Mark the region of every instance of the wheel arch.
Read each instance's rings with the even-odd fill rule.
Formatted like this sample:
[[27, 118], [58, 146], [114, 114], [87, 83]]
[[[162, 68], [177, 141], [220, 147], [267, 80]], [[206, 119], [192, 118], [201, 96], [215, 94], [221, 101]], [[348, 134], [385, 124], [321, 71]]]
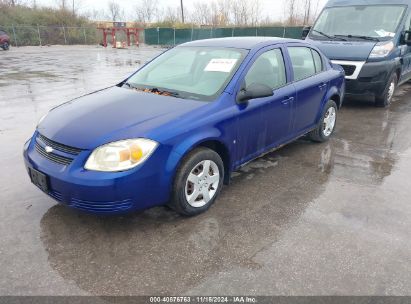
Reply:
[[401, 67], [397, 67], [394, 72], [397, 74], [398, 83], [400, 81], [402, 72], [402, 68]]
[[204, 147], [212, 150], [218, 154], [221, 158], [223, 162], [224, 166], [224, 184], [228, 184], [230, 179], [231, 165], [231, 159], [229, 151], [226, 145], [222, 142], [218, 140], [209, 139], [201, 142], [195, 147], [193, 149], [199, 148], [200, 147]]
[[341, 108], [342, 104], [342, 100], [341, 98], [339, 89], [334, 85], [329, 88], [329, 89], [323, 100], [323, 101], [317, 115], [316, 124], [318, 124], [323, 114], [324, 110], [324, 108], [329, 100], [331, 99], [335, 101], [337, 104], [338, 109]]
[[339, 110], [342, 106], [341, 96], [339, 94], [336, 94], [332, 95], [329, 99], [329, 100], [333, 100], [337, 105], [337, 106]]
[[[218, 137], [214, 136], [210, 136], [202, 138], [194, 138], [187, 140], [181, 144], [175, 149], [176, 153], [180, 156], [178, 160], [175, 164], [175, 173], [177, 170], [182, 162], [189, 153], [198, 148], [204, 147], [212, 150], [218, 154], [221, 158], [223, 162], [224, 168], [224, 183], [228, 184], [230, 180], [231, 168], [231, 160], [232, 160], [227, 144], [222, 140]], [[174, 172], [173, 179], [174, 181], [175, 176]]]

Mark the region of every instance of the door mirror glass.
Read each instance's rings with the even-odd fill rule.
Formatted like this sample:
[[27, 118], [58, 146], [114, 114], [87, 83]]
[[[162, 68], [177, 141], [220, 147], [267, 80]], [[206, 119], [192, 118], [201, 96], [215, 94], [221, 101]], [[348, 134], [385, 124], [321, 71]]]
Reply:
[[273, 96], [273, 90], [268, 86], [263, 84], [253, 83], [246, 88], [241, 89], [237, 95], [237, 103], [241, 104], [246, 102], [252, 99], [268, 97]]
[[302, 33], [302, 39], [305, 40], [305, 39], [308, 35], [311, 30], [312, 27], [311, 26], [307, 26], [303, 28]]

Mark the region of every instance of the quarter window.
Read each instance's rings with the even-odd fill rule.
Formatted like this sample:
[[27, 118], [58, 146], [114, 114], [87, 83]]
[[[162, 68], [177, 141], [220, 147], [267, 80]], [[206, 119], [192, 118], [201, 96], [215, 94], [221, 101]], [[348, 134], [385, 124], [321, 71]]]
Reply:
[[288, 48], [293, 68], [294, 74], [294, 80], [297, 81], [304, 79], [316, 74], [316, 69], [312, 54], [310, 49], [305, 47], [290, 47]]
[[253, 84], [262, 84], [274, 89], [284, 86], [286, 83], [286, 77], [285, 66], [282, 53], [280, 49], [275, 49], [266, 52], [259, 56], [253, 64], [246, 76], [245, 79], [246, 88]]
[[314, 60], [316, 72], [319, 73], [322, 71], [323, 71], [323, 64], [321, 56], [318, 52], [312, 49], [312, 55]]

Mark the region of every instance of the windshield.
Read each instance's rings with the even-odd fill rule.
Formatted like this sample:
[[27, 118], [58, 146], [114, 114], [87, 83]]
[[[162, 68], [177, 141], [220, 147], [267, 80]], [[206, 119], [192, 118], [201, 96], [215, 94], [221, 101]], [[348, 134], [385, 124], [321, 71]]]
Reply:
[[225, 88], [238, 68], [248, 51], [242, 49], [201, 47], [178, 47], [166, 52], [157, 58], [135, 74], [125, 84], [126, 87], [152, 93], [183, 98], [194, 99], [208, 101], [214, 100]]
[[344, 37], [349, 38], [362, 38], [371, 37], [380, 40], [385, 40], [390, 39], [395, 36], [395, 32], [401, 20], [405, 10], [405, 6], [401, 5], [361, 5], [357, 6], [337, 7], [325, 8], [312, 30], [310, 37], [315, 39], [338, 38]]

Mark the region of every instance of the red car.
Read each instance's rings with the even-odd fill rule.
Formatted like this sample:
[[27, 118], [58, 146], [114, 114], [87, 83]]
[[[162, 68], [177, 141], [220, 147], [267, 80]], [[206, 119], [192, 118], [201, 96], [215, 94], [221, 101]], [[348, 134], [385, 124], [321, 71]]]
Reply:
[[0, 30], [0, 47], [4, 50], [8, 50], [10, 46], [10, 40], [8, 35], [2, 30]]

